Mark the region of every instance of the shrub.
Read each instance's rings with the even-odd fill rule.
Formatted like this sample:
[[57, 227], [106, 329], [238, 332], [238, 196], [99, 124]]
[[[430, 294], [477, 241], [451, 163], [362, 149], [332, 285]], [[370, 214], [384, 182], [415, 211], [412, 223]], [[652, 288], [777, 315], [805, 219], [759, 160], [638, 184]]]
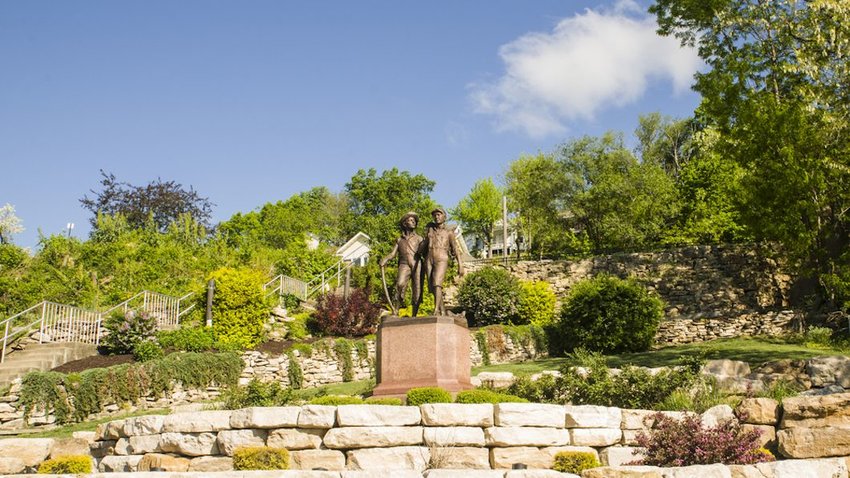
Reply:
[[476, 403], [489, 403], [493, 404], [502, 403], [506, 403], [529, 402], [526, 399], [512, 395], [497, 392], [485, 389], [475, 389], [471, 390], [465, 390], [458, 393], [455, 400], [455, 403], [475, 404]]
[[594, 453], [586, 452], [575, 452], [563, 451], [555, 454], [554, 459], [553, 470], [563, 473], [570, 473], [580, 475], [584, 470], [599, 467], [601, 464]]
[[310, 400], [308, 404], [319, 405], [329, 405], [333, 406], [363, 404], [364, 402], [362, 398], [355, 396], [333, 395], [326, 395], [324, 396], [316, 397]]
[[646, 289], [634, 280], [624, 280], [611, 276], [601, 275], [592, 279], [580, 281], [573, 286], [562, 308], [560, 319], [555, 325], [556, 334], [561, 351], [568, 351], [581, 347], [605, 353], [637, 352], [647, 350], [652, 343], [659, 324], [663, 316], [663, 301], [650, 295]]
[[139, 362], [145, 362], [150, 360], [162, 358], [164, 356], [164, 352], [161, 346], [154, 341], [150, 340], [137, 343], [134, 348], [132, 353], [135, 360]]
[[264, 334], [264, 325], [268, 318], [270, 306], [266, 299], [262, 289], [264, 278], [257, 272], [245, 269], [239, 270], [227, 268], [222, 268], [212, 273], [207, 279], [215, 280], [215, 290], [212, 307], [213, 331], [217, 342], [226, 348], [230, 345], [243, 349], [251, 348], [262, 341]]
[[805, 347], [819, 349], [829, 349], [832, 345], [832, 338], [833, 330], [827, 327], [811, 327], [805, 332], [803, 340]]
[[749, 464], [770, 461], [773, 457], [762, 453], [759, 443], [760, 430], [744, 431], [738, 420], [729, 420], [713, 427], [704, 427], [699, 416], [687, 416], [680, 422], [661, 413], [657, 413], [653, 417], [655, 424], [649, 435], [640, 432], [637, 438], [638, 446], [645, 447], [644, 458], [639, 464], [658, 466], [683, 466], [720, 463], [727, 464]]
[[457, 299], [460, 306], [466, 313], [466, 317], [476, 326], [481, 326], [493, 324], [510, 324], [518, 320], [518, 307], [520, 292], [519, 281], [505, 270], [491, 267], [486, 267], [466, 275], [459, 288]]
[[289, 468], [289, 453], [286, 449], [267, 447], [240, 447], [233, 450], [233, 464], [234, 470], [285, 470]]
[[157, 328], [156, 319], [144, 312], [139, 313], [133, 310], [122, 311], [116, 309], [104, 322], [104, 328], [108, 331], [102, 340], [102, 344], [110, 354], [131, 354], [137, 344], [144, 341], [149, 341], [154, 338]]
[[351, 337], [357, 337], [371, 334], [376, 331], [382, 309], [380, 305], [370, 302], [368, 292], [364, 289], [356, 289], [349, 294], [348, 299], [332, 293], [325, 294], [319, 297], [314, 315], [318, 327], [322, 333], [329, 335]]
[[452, 403], [452, 398], [450, 393], [441, 387], [420, 387], [408, 390], [406, 397], [406, 403], [410, 406], [418, 406], [422, 404], [433, 403]]
[[538, 327], [542, 327], [550, 325], [554, 321], [555, 315], [556, 294], [552, 291], [550, 284], [544, 281], [523, 281], [519, 284], [521, 286], [518, 303], [518, 323], [527, 324], [531, 324]]
[[400, 398], [381, 397], [370, 397], [366, 399], [363, 403], [373, 405], [381, 405], [400, 406], [404, 404]]
[[203, 327], [183, 327], [169, 331], [162, 331], [157, 334], [157, 340], [162, 347], [167, 349], [170, 348], [180, 351], [191, 352], [201, 352], [213, 350], [214, 340], [211, 328]]
[[222, 395], [223, 407], [231, 410], [249, 407], [263, 407], [280, 406], [290, 403], [293, 399], [293, 393], [291, 389], [282, 386], [277, 382], [263, 382], [255, 378], [244, 386], [233, 386], [226, 389]]
[[288, 329], [287, 331], [286, 338], [290, 340], [299, 340], [303, 339], [309, 335], [306, 321], [310, 314], [296, 314], [293, 320], [286, 323]]
[[38, 474], [79, 474], [92, 472], [92, 460], [90, 456], [86, 455], [66, 455], [50, 459], [43, 462], [38, 466]]

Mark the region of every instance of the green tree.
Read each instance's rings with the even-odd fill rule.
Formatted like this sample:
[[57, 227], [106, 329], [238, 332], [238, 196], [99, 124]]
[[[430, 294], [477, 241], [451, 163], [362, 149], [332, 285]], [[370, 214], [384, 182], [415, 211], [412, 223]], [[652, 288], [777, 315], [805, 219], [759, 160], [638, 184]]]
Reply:
[[1, 207], [0, 208], [0, 245], [10, 243], [12, 235], [22, 232], [24, 229], [21, 224], [21, 220], [16, 216], [14, 206], [8, 203]]
[[678, 179], [682, 170], [696, 152], [693, 138], [697, 128], [694, 119], [685, 119], [675, 120], [656, 112], [639, 116], [639, 124], [634, 134], [639, 142], [637, 150], [642, 163], [651, 163], [659, 165], [673, 178]]
[[502, 193], [489, 177], [476, 182], [470, 191], [451, 212], [463, 226], [465, 230], [481, 238], [485, 244], [485, 249], [489, 252], [493, 237], [494, 224], [501, 218], [501, 209]]
[[414, 174], [394, 168], [384, 171], [379, 175], [373, 167], [368, 170], [359, 170], [345, 186], [345, 193], [348, 199], [348, 208], [343, 221], [343, 230], [348, 238], [361, 231], [370, 236], [374, 257], [382, 256], [388, 252], [399, 231], [398, 221], [403, 214], [409, 211], [418, 212], [421, 222], [427, 222], [431, 211], [436, 205], [430, 196], [436, 183], [421, 174]]
[[742, 167], [740, 208], [743, 220], [752, 228], [756, 238], [779, 242], [802, 269], [818, 276], [830, 300], [837, 305], [850, 298], [841, 296], [850, 284], [850, 264], [844, 252], [850, 244], [850, 121], [847, 86], [849, 80], [850, 10], [845, 0], [780, 0], [768, 2], [757, 0], [657, 0], [650, 10], [657, 15], [660, 34], [675, 35], [684, 45], [695, 45], [710, 69], [697, 75], [695, 88], [704, 98], [697, 115], [705, 124], [717, 128], [721, 136], [716, 150]]

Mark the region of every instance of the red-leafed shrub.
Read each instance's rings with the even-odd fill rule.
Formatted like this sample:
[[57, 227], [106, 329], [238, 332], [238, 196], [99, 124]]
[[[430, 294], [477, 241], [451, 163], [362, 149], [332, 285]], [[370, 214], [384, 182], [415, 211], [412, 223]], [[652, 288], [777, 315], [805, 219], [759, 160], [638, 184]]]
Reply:
[[651, 417], [656, 423], [649, 435], [641, 433], [637, 436], [638, 445], [645, 448], [644, 459], [636, 462], [636, 464], [659, 466], [683, 466], [720, 463], [727, 464], [750, 464], [774, 460], [773, 456], [759, 445], [760, 430], [744, 431], [738, 421], [730, 420], [713, 427], [704, 427], [698, 415], [687, 416], [681, 421], [668, 417], [660, 412]]
[[375, 332], [380, 318], [382, 308], [378, 305], [369, 301], [369, 294], [364, 289], [354, 289], [347, 299], [340, 295], [329, 293], [319, 297], [314, 315], [317, 325], [322, 332], [328, 335], [351, 337], [368, 335]]

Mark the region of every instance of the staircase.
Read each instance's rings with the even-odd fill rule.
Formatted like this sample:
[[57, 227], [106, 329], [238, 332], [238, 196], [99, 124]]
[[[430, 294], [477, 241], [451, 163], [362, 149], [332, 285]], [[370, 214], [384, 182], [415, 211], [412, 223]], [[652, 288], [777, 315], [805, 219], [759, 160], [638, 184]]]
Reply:
[[304, 281], [281, 274], [275, 277], [262, 286], [267, 297], [276, 295], [281, 302], [285, 295], [293, 295], [309, 306], [312, 299], [321, 294], [339, 288], [342, 284], [343, 278], [348, 269], [353, 266], [353, 262], [342, 259], [308, 281]]
[[29, 345], [24, 349], [9, 355], [4, 362], [0, 364], [0, 388], [7, 386], [16, 378], [22, 376], [28, 372], [36, 370], [49, 370], [69, 362], [91, 356], [97, 355], [97, 347], [91, 344], [75, 343], [46, 343], [38, 344], [34, 343]]

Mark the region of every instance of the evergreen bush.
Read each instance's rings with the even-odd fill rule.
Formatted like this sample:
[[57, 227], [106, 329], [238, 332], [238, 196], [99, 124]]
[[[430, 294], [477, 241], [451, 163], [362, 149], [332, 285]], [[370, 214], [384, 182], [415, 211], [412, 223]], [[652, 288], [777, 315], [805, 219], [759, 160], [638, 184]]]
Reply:
[[573, 286], [562, 308], [560, 318], [554, 326], [558, 352], [568, 352], [579, 347], [606, 353], [638, 352], [647, 350], [653, 342], [659, 324], [663, 316], [663, 302], [650, 294], [644, 287], [631, 278], [626, 280], [607, 275], [600, 275], [590, 279], [580, 281]]
[[518, 320], [520, 289], [519, 281], [511, 275], [506, 270], [492, 267], [486, 267], [477, 271], [467, 274], [459, 288], [457, 299], [460, 306], [466, 313], [467, 318], [474, 326], [482, 326], [494, 324], [511, 324]]
[[227, 388], [222, 395], [223, 408], [231, 410], [250, 407], [269, 407], [285, 405], [292, 402], [294, 397], [291, 389], [282, 386], [277, 382], [263, 382], [253, 377], [245, 386], [235, 385]]
[[554, 459], [553, 470], [563, 473], [570, 473], [579, 475], [585, 470], [602, 466], [594, 453], [586, 452], [578, 452], [562, 451], [555, 454]]
[[203, 327], [182, 327], [177, 329], [168, 331], [161, 331], [157, 333], [157, 340], [162, 347], [166, 349], [173, 349], [177, 351], [192, 352], [201, 352], [213, 350], [214, 340], [211, 328]]
[[269, 317], [270, 305], [262, 289], [264, 277], [254, 270], [223, 268], [212, 273], [208, 278], [215, 281], [215, 290], [212, 307], [213, 332], [218, 344], [226, 347], [231, 346], [241, 349], [252, 348], [264, 339], [264, 326]]
[[529, 402], [526, 399], [509, 394], [501, 393], [486, 389], [474, 389], [470, 390], [465, 390], [458, 393], [455, 399], [455, 403], [463, 403], [467, 404], [486, 403], [492, 404], [503, 403], [520, 403]]
[[134, 358], [138, 362], [145, 362], [150, 360], [162, 358], [164, 356], [164, 352], [161, 346], [156, 342], [152, 340], [145, 340], [147, 341], [138, 342], [135, 346], [132, 353]]
[[360, 397], [355, 396], [337, 395], [326, 395], [313, 398], [309, 402], [309, 404], [316, 405], [328, 405], [332, 406], [347, 405], [352, 405], [363, 404], [364, 400]]
[[406, 397], [406, 403], [410, 406], [417, 406], [429, 403], [452, 403], [452, 398], [450, 393], [441, 387], [420, 387], [408, 390]]
[[289, 468], [289, 464], [290, 456], [288, 450], [280, 448], [264, 447], [240, 447], [233, 450], [233, 464], [234, 470], [240, 471], [247, 470], [285, 470]]
[[544, 281], [523, 281], [519, 284], [521, 286], [518, 303], [518, 318], [517, 323], [522, 324], [530, 324], [534, 326], [541, 327], [549, 326], [554, 321], [555, 313], [556, 296], [552, 289], [550, 284]]

